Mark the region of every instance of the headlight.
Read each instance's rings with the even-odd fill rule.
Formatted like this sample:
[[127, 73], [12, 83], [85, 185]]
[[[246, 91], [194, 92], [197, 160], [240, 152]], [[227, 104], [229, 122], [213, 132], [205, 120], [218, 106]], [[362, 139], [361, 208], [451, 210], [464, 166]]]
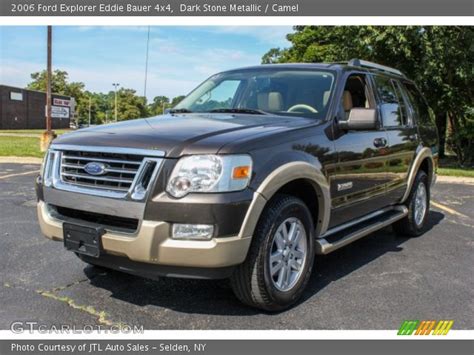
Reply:
[[247, 186], [251, 176], [252, 161], [249, 155], [228, 155], [224, 156], [210, 155], [195, 155], [181, 158], [176, 165], [170, 177], [167, 187], [167, 192], [178, 199], [192, 192], [204, 193], [215, 192], [226, 192], [242, 190]]
[[48, 187], [52, 185], [53, 173], [53, 165], [54, 161], [56, 158], [56, 153], [48, 149], [43, 160], [43, 161], [40, 172], [40, 176], [41, 176], [43, 180], [43, 184]]

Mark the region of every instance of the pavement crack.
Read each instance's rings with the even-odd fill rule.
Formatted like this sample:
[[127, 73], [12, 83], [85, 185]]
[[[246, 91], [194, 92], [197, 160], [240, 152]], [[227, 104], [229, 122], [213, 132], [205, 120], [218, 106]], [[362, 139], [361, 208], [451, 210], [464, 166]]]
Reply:
[[[126, 326], [123, 322], [115, 322], [111, 320], [108, 314], [104, 311], [100, 311], [96, 310], [93, 306], [77, 304], [72, 298], [65, 296], [60, 296], [54, 293], [55, 291], [51, 291], [37, 290], [36, 292], [42, 296], [48, 298], [67, 304], [71, 308], [84, 312], [96, 318], [99, 324], [109, 326], [118, 327], [120, 330]], [[54, 290], [60, 289], [59, 287]], [[77, 282], [73, 284], [80, 283]]]
[[[122, 329], [127, 326], [124, 322], [115, 322], [110, 319], [110, 315], [106, 312], [97, 310], [92, 306], [88, 305], [83, 305], [79, 304], [71, 298], [66, 296], [61, 296], [56, 293], [66, 290], [68, 288], [90, 280], [90, 278], [85, 278], [68, 284], [63, 286], [59, 286], [54, 288], [50, 290], [41, 290], [41, 289], [34, 291], [38, 294], [44, 297], [58, 301], [66, 304], [70, 307], [77, 310], [84, 312], [96, 318], [99, 324], [111, 327], [116, 327]], [[19, 285], [15, 285], [9, 282], [3, 282], [3, 287], [22, 290], [27, 292], [31, 292], [32, 290]]]
[[82, 283], [90, 280], [90, 278], [87, 278], [72, 282], [63, 286], [59, 286], [49, 291], [49, 292], [54, 293], [56, 293], [64, 290], [70, 287], [75, 286]]

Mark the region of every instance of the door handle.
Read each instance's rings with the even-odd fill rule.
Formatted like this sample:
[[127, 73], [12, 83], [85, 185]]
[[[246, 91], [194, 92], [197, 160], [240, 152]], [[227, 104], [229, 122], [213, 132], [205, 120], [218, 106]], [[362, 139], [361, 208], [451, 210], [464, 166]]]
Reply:
[[375, 138], [373, 142], [374, 146], [378, 148], [382, 148], [387, 146], [387, 141], [386, 139], [382, 137], [383, 138]]

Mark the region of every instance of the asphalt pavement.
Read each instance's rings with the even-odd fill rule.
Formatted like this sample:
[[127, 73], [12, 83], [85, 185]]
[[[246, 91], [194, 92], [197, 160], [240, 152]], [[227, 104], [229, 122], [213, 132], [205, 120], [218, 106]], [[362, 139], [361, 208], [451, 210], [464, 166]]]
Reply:
[[318, 257], [309, 285], [302, 300], [290, 310], [276, 314], [269, 314], [243, 306], [234, 296], [226, 281], [203, 281], [165, 278], [153, 281], [113, 271], [87, 266], [73, 254], [66, 251], [61, 243], [48, 240], [42, 237], [37, 221], [34, 181], [39, 165], [0, 163], [0, 329], [9, 329], [12, 322], [32, 320], [51, 325], [66, 324], [81, 326], [122, 324], [142, 326], [146, 329], [397, 329], [405, 319], [454, 320], [453, 329], [474, 329], [474, 185], [446, 183], [437, 183], [432, 192], [433, 202], [428, 231], [419, 237], [410, 239], [395, 236], [390, 227], [377, 232], [329, 255]]

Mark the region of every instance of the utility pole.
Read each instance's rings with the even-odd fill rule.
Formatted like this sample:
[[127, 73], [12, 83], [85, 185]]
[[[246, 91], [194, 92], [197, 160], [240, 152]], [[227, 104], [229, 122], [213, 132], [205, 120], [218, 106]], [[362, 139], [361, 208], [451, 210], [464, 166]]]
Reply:
[[51, 104], [52, 70], [52, 26], [48, 26], [47, 29], [47, 100], [46, 104], [47, 106], [46, 129], [49, 135], [51, 135], [52, 126], [51, 109]]
[[115, 122], [117, 122], [117, 87], [121, 84], [117, 83], [113, 83], [112, 85], [114, 86], [115, 92], [115, 106], [114, 104], [115, 108]]
[[52, 141], [54, 137], [54, 133], [52, 130], [52, 118], [51, 114], [52, 90], [52, 26], [47, 26], [47, 70], [46, 105], [46, 131], [43, 133], [41, 141], [40, 148], [43, 152], [47, 150], [51, 141]]

